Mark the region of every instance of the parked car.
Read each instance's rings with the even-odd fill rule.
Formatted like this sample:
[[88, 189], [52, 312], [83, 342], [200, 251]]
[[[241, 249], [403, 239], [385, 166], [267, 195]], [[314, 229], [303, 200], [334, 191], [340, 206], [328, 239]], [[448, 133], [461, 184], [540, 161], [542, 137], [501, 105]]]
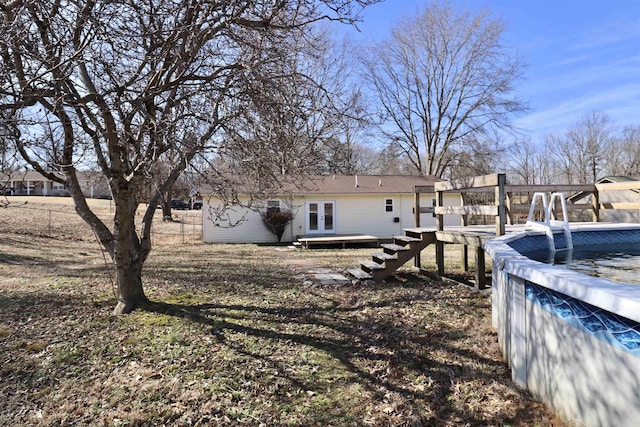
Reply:
[[186, 202], [182, 200], [178, 199], [172, 199], [171, 202], [171, 207], [172, 209], [183, 210], [189, 209], [189, 204]]
[[203, 204], [202, 200], [195, 200], [192, 205], [192, 209], [197, 210], [203, 209], [202, 208]]

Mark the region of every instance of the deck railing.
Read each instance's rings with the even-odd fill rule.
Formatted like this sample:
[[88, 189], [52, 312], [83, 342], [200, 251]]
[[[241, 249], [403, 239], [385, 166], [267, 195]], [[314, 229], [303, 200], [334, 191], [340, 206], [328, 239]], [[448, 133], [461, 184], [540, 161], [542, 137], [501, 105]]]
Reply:
[[[598, 222], [602, 206], [599, 201], [597, 185], [508, 185], [505, 173], [488, 175], [435, 183], [433, 186], [414, 186], [414, 200], [415, 226], [420, 228], [420, 213], [435, 213], [437, 233], [444, 231], [444, 215], [456, 215], [461, 217], [461, 227], [478, 222], [469, 218], [485, 217], [493, 217], [496, 236], [505, 235], [506, 225], [518, 223], [522, 214], [525, 219], [530, 207], [531, 198], [535, 192], [566, 192], [570, 200], [572, 196], [576, 202], [592, 196], [590, 203], [571, 203], [569, 212], [591, 210], [591, 220]], [[444, 274], [444, 242], [439, 240], [436, 243], [436, 262], [439, 276]], [[444, 196], [447, 192], [460, 194], [462, 202], [460, 206], [444, 206]], [[474, 248], [476, 256], [476, 270], [484, 269], [484, 251], [477, 243]], [[435, 194], [435, 206], [423, 207], [420, 203], [420, 195], [426, 193]], [[468, 272], [468, 245], [463, 243], [462, 254], [462, 268]], [[490, 203], [479, 203], [481, 193], [489, 196]], [[415, 265], [420, 267], [420, 258], [416, 255]], [[464, 200], [470, 201], [473, 203], [464, 205]]]
[[[436, 226], [439, 231], [443, 230], [444, 224], [444, 215], [458, 215], [462, 218], [461, 225], [468, 225], [470, 216], [487, 216], [495, 218], [497, 236], [505, 234], [505, 225], [518, 223], [518, 214], [528, 214], [532, 195], [536, 192], [561, 192], [566, 193], [568, 199], [582, 200], [586, 196], [591, 196], [591, 203], [569, 203], [568, 208], [571, 212], [591, 210], [591, 219], [595, 222], [599, 221], [600, 209], [612, 208], [640, 209], [640, 203], [629, 203], [603, 204], [599, 202], [598, 189], [619, 190], [636, 189], [640, 187], [640, 183], [636, 182], [608, 184], [560, 185], [508, 185], [505, 173], [482, 176], [436, 183], [432, 186], [414, 186], [415, 198], [415, 226], [420, 228], [420, 213], [436, 213]], [[444, 193], [459, 193], [464, 201], [466, 195], [472, 195], [480, 193], [493, 193], [491, 204], [475, 204], [456, 206], [443, 206]], [[436, 207], [425, 207], [420, 205], [420, 195], [425, 193], [435, 194]]]

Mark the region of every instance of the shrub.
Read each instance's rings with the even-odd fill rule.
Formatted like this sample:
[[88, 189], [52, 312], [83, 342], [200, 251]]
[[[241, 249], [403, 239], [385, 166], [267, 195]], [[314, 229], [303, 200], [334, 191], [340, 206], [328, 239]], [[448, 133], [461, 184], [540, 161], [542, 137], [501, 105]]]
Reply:
[[293, 213], [289, 210], [272, 209], [268, 209], [260, 213], [262, 217], [263, 222], [269, 231], [274, 234], [277, 238], [278, 243], [280, 243], [285, 230], [287, 225], [292, 221], [293, 217]]

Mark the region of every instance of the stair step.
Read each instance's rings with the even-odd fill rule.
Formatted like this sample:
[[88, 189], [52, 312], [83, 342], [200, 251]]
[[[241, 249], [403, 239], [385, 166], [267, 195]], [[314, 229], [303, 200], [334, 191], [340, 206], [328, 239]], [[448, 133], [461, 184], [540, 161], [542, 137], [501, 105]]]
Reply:
[[346, 272], [356, 278], [362, 280], [373, 279], [373, 276], [359, 268], [350, 268], [352, 269], [347, 269]]
[[436, 227], [426, 227], [422, 228], [407, 228], [403, 229], [404, 233], [409, 232], [413, 234], [418, 234], [434, 232], [437, 230]]
[[410, 250], [410, 248], [403, 246], [402, 246], [395, 244], [382, 244], [381, 247], [388, 250], [395, 252], [406, 251]]
[[396, 260], [398, 259], [397, 255], [394, 255], [382, 252], [376, 252], [378, 253], [373, 253], [372, 256], [374, 259], [378, 259], [382, 261], [392, 260]]
[[428, 228], [419, 228], [403, 229], [404, 235], [395, 236], [392, 244], [381, 244], [382, 252], [376, 252], [372, 254], [372, 260], [362, 261], [359, 268], [348, 269], [344, 272], [359, 279], [364, 280], [371, 279], [378, 282], [390, 277], [397, 268], [407, 262], [424, 248], [429, 245], [435, 242], [436, 236], [436, 230], [433, 226]]
[[367, 269], [371, 271], [378, 270], [382, 270], [385, 268], [384, 266], [371, 260], [361, 261], [361, 266], [365, 268], [365, 272]]
[[402, 242], [407, 243], [417, 242], [422, 241], [422, 240], [423, 239], [414, 237], [404, 235], [402, 236], [394, 236], [394, 241]]
[[412, 237], [419, 238], [420, 238], [426, 234], [434, 233], [436, 230], [435, 228], [431, 229], [427, 228], [415, 228], [411, 229], [404, 229], [405, 235]]

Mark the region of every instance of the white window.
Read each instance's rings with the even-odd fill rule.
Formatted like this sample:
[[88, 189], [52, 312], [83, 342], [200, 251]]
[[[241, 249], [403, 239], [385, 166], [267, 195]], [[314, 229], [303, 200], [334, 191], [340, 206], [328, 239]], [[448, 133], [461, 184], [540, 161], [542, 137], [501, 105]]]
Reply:
[[267, 211], [280, 212], [280, 201], [278, 200], [268, 200], [266, 204], [266, 207]]
[[393, 212], [394, 210], [394, 203], [393, 199], [385, 199], [385, 212]]
[[52, 182], [52, 189], [55, 190], [64, 190], [65, 188], [64, 184], [57, 182]]

